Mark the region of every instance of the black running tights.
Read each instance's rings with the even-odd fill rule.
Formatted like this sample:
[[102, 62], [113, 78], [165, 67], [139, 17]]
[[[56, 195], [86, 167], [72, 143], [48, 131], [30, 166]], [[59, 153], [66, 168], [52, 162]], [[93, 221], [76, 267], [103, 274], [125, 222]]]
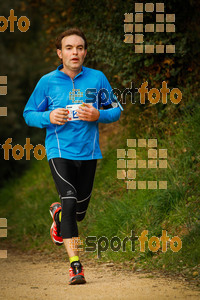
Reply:
[[49, 163], [52, 174], [61, 202], [62, 209], [61, 228], [61, 234], [63, 238], [67, 238], [78, 237], [78, 230], [77, 221], [81, 221], [84, 219], [91, 196], [96, 167], [97, 160], [72, 160], [61, 158], [54, 158], [49, 160]]

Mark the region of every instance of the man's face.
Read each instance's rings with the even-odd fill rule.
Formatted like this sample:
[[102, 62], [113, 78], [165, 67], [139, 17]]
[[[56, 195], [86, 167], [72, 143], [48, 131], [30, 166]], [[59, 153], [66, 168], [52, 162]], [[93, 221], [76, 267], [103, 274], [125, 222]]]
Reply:
[[57, 53], [60, 59], [62, 59], [64, 68], [65, 68], [72, 71], [78, 71], [80, 70], [86, 56], [87, 52], [87, 51], [84, 47], [84, 41], [80, 36], [74, 35], [69, 35], [71, 36], [67, 36], [62, 39], [62, 48], [61, 50], [57, 49]]

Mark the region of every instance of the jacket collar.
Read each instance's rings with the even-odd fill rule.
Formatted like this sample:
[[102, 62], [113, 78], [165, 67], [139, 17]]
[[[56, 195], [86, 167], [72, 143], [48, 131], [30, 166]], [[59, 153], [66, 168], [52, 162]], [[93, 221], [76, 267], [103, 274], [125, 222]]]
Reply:
[[[65, 76], [69, 77], [70, 78], [67, 74], [61, 71], [59, 71], [63, 68], [63, 64], [59, 65], [57, 68], [57, 72], [58, 70], [60, 74], [61, 73]], [[78, 77], [84, 73], [85, 69], [85, 68], [86, 67], [82, 66], [81, 72], [77, 74], [74, 78], [74, 79]]]

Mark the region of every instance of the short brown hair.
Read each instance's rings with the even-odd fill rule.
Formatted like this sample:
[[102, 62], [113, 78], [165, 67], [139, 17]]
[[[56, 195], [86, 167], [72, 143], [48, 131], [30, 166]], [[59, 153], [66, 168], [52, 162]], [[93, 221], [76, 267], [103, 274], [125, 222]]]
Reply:
[[61, 50], [62, 46], [62, 39], [67, 36], [76, 35], [80, 36], [84, 41], [84, 48], [87, 49], [87, 41], [85, 36], [83, 32], [78, 28], [71, 28], [59, 34], [59, 36], [57, 37], [55, 42], [56, 48]]

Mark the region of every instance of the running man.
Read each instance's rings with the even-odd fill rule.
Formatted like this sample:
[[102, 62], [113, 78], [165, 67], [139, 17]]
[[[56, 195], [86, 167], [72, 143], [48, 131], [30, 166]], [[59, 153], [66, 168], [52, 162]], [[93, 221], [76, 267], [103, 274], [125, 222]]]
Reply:
[[73, 248], [74, 239], [79, 237], [77, 222], [84, 219], [91, 196], [97, 161], [103, 157], [102, 156], [99, 145], [99, 139], [98, 122], [109, 123], [117, 121], [120, 116], [122, 108], [115, 96], [113, 95], [111, 87], [105, 75], [100, 71], [82, 66], [87, 53], [87, 42], [84, 33], [77, 28], [72, 28], [61, 33], [56, 40], [57, 54], [62, 63], [57, 69], [45, 75], [40, 79], [26, 105], [23, 113], [26, 123], [30, 126], [42, 128], [46, 127], [46, 133], [45, 146], [50, 169], [61, 201], [53, 203], [50, 207], [50, 212], [53, 218], [53, 223], [50, 230], [51, 238], [56, 245], [64, 245], [68, 254], [71, 266], [70, 269], [70, 279], [69, 284], [85, 283], [84, 271], [79, 259], [78, 246]]

